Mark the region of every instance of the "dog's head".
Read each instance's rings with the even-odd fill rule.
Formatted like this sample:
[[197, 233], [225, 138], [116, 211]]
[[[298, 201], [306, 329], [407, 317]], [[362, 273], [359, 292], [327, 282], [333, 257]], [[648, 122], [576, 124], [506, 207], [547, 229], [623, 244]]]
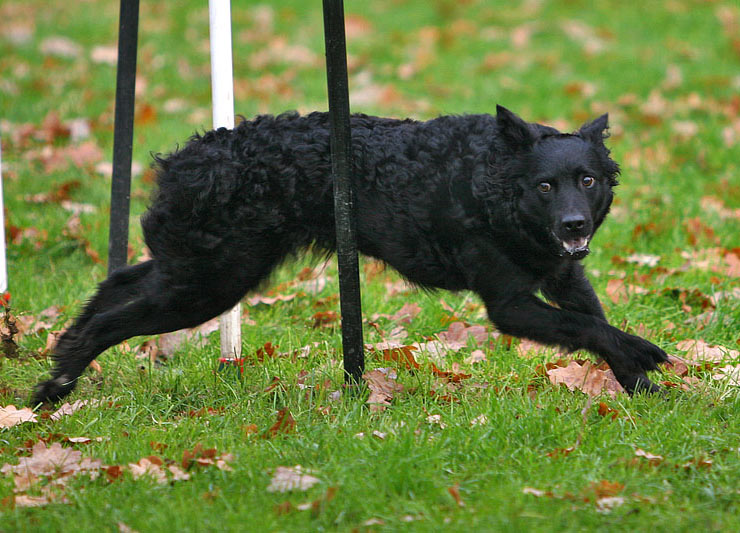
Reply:
[[526, 122], [507, 109], [497, 105], [497, 145], [508, 154], [507, 176], [501, 176], [508, 181], [516, 203], [514, 213], [522, 233], [556, 255], [581, 259], [589, 253], [589, 242], [607, 214], [613, 198], [612, 187], [616, 186], [619, 167], [609, 156], [604, 140], [608, 126], [608, 116], [604, 115], [584, 125], [575, 133], [563, 134], [553, 128]]

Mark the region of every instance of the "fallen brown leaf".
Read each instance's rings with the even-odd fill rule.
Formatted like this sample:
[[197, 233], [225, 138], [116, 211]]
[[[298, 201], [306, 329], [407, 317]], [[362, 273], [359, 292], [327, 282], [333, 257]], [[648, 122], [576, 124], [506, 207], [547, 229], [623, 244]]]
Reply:
[[270, 296], [260, 295], [255, 295], [247, 298], [247, 303], [251, 306], [255, 306], [261, 304], [268, 305], [272, 305], [278, 301], [283, 302], [287, 302], [292, 300], [296, 298], [300, 294], [296, 293], [291, 293], [293, 294]]
[[555, 458], [564, 457], [568, 455], [575, 450], [577, 446], [572, 446], [565, 448], [557, 448], [550, 452], [546, 454], [548, 457]]
[[658, 465], [663, 462], [664, 458], [662, 456], [649, 453], [639, 448], [635, 450], [635, 457], [642, 459], [651, 465]]
[[66, 402], [52, 414], [50, 416], [51, 421], [56, 421], [65, 416], [72, 414], [86, 406], [97, 407], [100, 403], [100, 401], [94, 399], [92, 400], [77, 400], [71, 404]]
[[201, 444], [196, 444], [193, 450], [184, 450], [181, 464], [184, 469], [188, 470], [195, 466], [215, 466], [221, 470], [228, 471], [232, 471], [232, 468], [227, 464], [233, 460], [233, 454], [219, 454], [215, 448], [204, 449]]
[[405, 303], [397, 312], [390, 316], [390, 320], [402, 323], [411, 323], [416, 316], [421, 312], [421, 308], [418, 304], [414, 303]]
[[104, 465], [98, 459], [83, 458], [81, 453], [71, 448], [64, 448], [57, 441], [47, 448], [45, 442], [39, 441], [33, 446], [31, 457], [20, 457], [17, 465], [4, 464], [0, 469], [0, 473], [5, 474], [13, 473], [17, 476], [25, 476], [33, 481], [40, 476], [60, 478], [81, 473], [88, 473], [95, 478]]
[[149, 477], [160, 484], [164, 484], [168, 482], [166, 473], [162, 467], [163, 462], [155, 456], [141, 458], [138, 462], [129, 464], [128, 468], [135, 480], [145, 476]]
[[547, 375], [553, 385], [565, 384], [570, 391], [579, 390], [592, 397], [599, 396], [603, 391], [613, 397], [618, 393], [624, 391], [611, 370], [602, 370], [589, 361], [582, 363], [575, 361], [570, 361], [566, 367], [557, 367], [546, 370]]
[[473, 364], [486, 361], [486, 357], [485, 353], [481, 350], [472, 351], [470, 356], [465, 359], [465, 364]]
[[383, 361], [394, 361], [404, 364], [407, 370], [416, 369], [420, 369], [421, 365], [416, 360], [412, 352], [417, 350], [417, 348], [413, 346], [401, 346], [397, 348], [389, 348], [383, 350]]
[[89, 240], [84, 236], [85, 232], [83, 229], [79, 214], [73, 214], [67, 221], [62, 231], [62, 234], [73, 241], [77, 241], [79, 245], [83, 248], [87, 256], [91, 258], [95, 263], [102, 264], [103, 262], [96, 250], [93, 249]]
[[718, 381], [725, 381], [731, 384], [736, 386], [740, 385], [740, 364], [736, 364], [734, 365], [726, 365], [716, 368], [711, 378]]
[[683, 351], [686, 359], [692, 361], [699, 361], [716, 363], [734, 360], [740, 358], [740, 351], [728, 348], [718, 345], [711, 345], [700, 339], [695, 340], [691, 339], [687, 339], [677, 343], [676, 349]]
[[9, 405], [5, 407], [0, 407], [0, 427], [8, 428], [27, 422], [37, 422], [37, 417], [33, 410], [26, 407], [18, 409], [13, 405]]
[[630, 299], [631, 295], [638, 294], [646, 294], [650, 291], [646, 289], [632, 284], [628, 284], [622, 279], [612, 279], [607, 282], [606, 293], [611, 301], [616, 304], [622, 304], [627, 303]]
[[620, 493], [624, 489], [624, 485], [618, 482], [614, 482], [607, 480], [600, 480], [600, 481], [591, 483], [586, 491], [595, 493], [597, 498], [613, 497]]
[[339, 314], [335, 311], [328, 310], [328, 311], [317, 312], [311, 317], [313, 321], [313, 328], [326, 327], [334, 327], [339, 319]]
[[604, 402], [600, 402], [597, 411], [600, 416], [604, 417], [609, 416], [614, 421], [619, 415], [618, 411], [610, 407]]
[[474, 344], [485, 343], [492, 334], [483, 326], [479, 325], [467, 326], [462, 322], [454, 322], [449, 325], [447, 330], [439, 333], [437, 336], [441, 342], [445, 344], [450, 350], [458, 350], [467, 347], [471, 338]]
[[39, 45], [39, 51], [43, 54], [66, 58], [71, 58], [69, 59], [80, 57], [83, 51], [83, 47], [79, 44], [71, 39], [61, 36], [50, 36], [43, 39]]
[[366, 381], [371, 392], [367, 402], [370, 406], [370, 412], [377, 412], [384, 411], [389, 405], [395, 394], [404, 391], [404, 386], [395, 381], [397, 375], [394, 370], [386, 368], [379, 368], [362, 374], [362, 378]]
[[449, 382], [456, 383], [461, 381], [461, 380], [470, 378], [471, 374], [463, 373], [459, 371], [459, 363], [453, 363], [453, 369], [450, 371], [443, 371], [437, 368], [434, 363], [429, 363], [433, 374]]
[[26, 195], [24, 198], [25, 201], [31, 203], [59, 203], [66, 200], [69, 200], [72, 192], [81, 186], [81, 182], [78, 180], [70, 180], [57, 185], [48, 192], [31, 195]]
[[597, 512], [604, 513], [610, 513], [613, 508], [623, 505], [625, 501], [625, 498], [620, 496], [609, 496], [603, 497], [597, 499], [595, 503]]
[[454, 486], [448, 487], [448, 491], [455, 501], [458, 507], [462, 508], [466, 506], [466, 505], [461, 496], [459, 490], [459, 483], [456, 483]]
[[296, 465], [292, 467], [279, 466], [274, 470], [270, 484], [267, 488], [267, 492], [276, 492], [305, 491], [309, 489], [319, 482], [319, 478], [312, 475], [312, 471], [304, 470], [301, 465]]
[[285, 408], [278, 411], [277, 416], [277, 420], [262, 436], [262, 438], [273, 438], [281, 434], [293, 433], [296, 428], [296, 422], [286, 406]]
[[296, 509], [300, 511], [306, 511], [310, 510], [315, 515], [319, 514], [322, 507], [333, 500], [338, 489], [337, 487], [334, 486], [328, 487], [326, 493], [319, 498], [315, 500], [296, 505]]

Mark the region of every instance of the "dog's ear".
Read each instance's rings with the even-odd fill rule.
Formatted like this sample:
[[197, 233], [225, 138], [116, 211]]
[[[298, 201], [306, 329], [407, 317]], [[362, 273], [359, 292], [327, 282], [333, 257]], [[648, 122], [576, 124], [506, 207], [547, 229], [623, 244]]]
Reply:
[[510, 147], [516, 150], [530, 147], [534, 142], [534, 136], [528, 124], [514, 113], [502, 106], [496, 105], [496, 117], [499, 128], [499, 132]]
[[578, 131], [578, 135], [585, 139], [589, 140], [595, 143], [603, 143], [603, 141], [606, 136], [606, 131], [608, 128], [608, 114], [605, 114], [589, 123], [584, 124]]

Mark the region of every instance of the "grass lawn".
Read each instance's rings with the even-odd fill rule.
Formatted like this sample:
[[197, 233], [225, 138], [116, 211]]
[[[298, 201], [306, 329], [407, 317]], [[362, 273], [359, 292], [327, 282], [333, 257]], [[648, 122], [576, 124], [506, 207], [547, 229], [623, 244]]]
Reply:
[[[645, 336], [685, 362], [653, 377], [669, 390], [665, 399], [587, 390], [584, 379], [609, 376], [596, 367], [583, 379], [555, 386], [556, 377], [587, 367], [585, 354], [561, 354], [497, 335], [474, 295], [410, 291], [395, 274], [368, 260], [361, 263], [366, 343], [374, 345], [393, 339], [422, 349], [366, 352], [368, 374], [392, 391], [384, 411], [367, 403], [370, 391], [343, 388], [335, 265], [304, 258], [279, 270], [271, 287], [245, 300], [243, 325], [244, 375], [218, 371], [218, 332], [206, 330], [183, 338], [136, 338], [107, 352], [86, 373], [62, 414], [44, 406], [31, 421], [11, 425], [0, 416], [0, 531], [462, 531], [732, 531], [740, 526], [740, 124], [740, 8], [732, 1], [597, 2], [569, 1], [378, 0], [346, 2], [352, 111], [424, 119], [442, 114], [493, 112], [498, 102], [525, 117], [569, 131], [607, 111], [612, 125], [609, 147], [623, 169], [616, 202], [584, 263], [612, 323]], [[34, 384], [49, 371], [48, 342], [76, 313], [106, 272], [118, 2], [5, 0], [0, 5], [0, 133], [12, 312], [21, 328], [17, 353], [0, 353], [0, 413], [23, 407]], [[144, 252], [138, 221], [152, 189], [151, 152], [166, 152], [211, 124], [207, 2], [187, 0], [141, 4], [130, 259], [137, 262]], [[285, 0], [260, 4], [246, 1], [233, 2], [236, 111], [243, 115], [327, 109], [320, 2]]]

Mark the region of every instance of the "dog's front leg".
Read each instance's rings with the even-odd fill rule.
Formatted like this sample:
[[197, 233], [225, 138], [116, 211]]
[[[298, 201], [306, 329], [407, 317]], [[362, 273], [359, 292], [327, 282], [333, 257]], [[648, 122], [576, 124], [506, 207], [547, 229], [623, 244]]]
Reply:
[[662, 349], [639, 337], [628, 334], [610, 325], [599, 317], [581, 312], [555, 308], [530, 294], [510, 293], [508, 296], [501, 294], [496, 298], [484, 297], [490, 319], [501, 332], [514, 336], [527, 338], [548, 345], [562, 347], [570, 351], [585, 349], [604, 358], [625, 390], [631, 394], [642, 391], [657, 392], [661, 390], [647, 378], [646, 372], [657, 369], [657, 364], [668, 359]]
[[592, 315], [606, 321], [606, 317], [600, 302], [591, 284], [585, 275], [582, 264], [577, 261], [568, 261], [558, 273], [545, 279], [544, 283], [541, 288], [543, 294], [548, 300], [557, 304], [560, 308]]
[[631, 394], [641, 391], [657, 392], [661, 389], [647, 378], [646, 372], [657, 369], [657, 364], [668, 360], [665, 351], [640, 337], [628, 334], [608, 324], [592, 288], [578, 268], [566, 276], [577, 282], [573, 292], [568, 292], [566, 284], [548, 284], [544, 292], [562, 307], [556, 308], [535, 297], [533, 292], [538, 286], [535, 280], [499, 254], [488, 253], [484, 258], [478, 254], [475, 271], [470, 276], [470, 287], [479, 294], [486, 306], [490, 319], [502, 333], [530, 339], [547, 345], [561, 347], [571, 351], [584, 349], [605, 358], [620, 384]]

